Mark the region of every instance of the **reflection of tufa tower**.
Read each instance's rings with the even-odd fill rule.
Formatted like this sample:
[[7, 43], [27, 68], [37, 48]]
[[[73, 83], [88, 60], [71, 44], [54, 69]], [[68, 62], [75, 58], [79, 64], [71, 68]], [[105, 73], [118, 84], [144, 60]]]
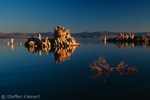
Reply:
[[41, 50], [39, 50], [39, 56], [41, 56]]
[[11, 46], [12, 52], [14, 50], [13, 41], [14, 41], [12, 37], [11, 40]]
[[11, 46], [11, 50], [13, 51], [14, 50], [14, 46], [12, 44]]
[[106, 45], [106, 35], [104, 38], [104, 45]]
[[55, 62], [64, 62], [65, 60], [69, 60], [71, 55], [72, 54], [73, 54], [77, 46], [70, 46], [70, 47], [58, 49], [56, 47], [54, 54], [55, 58]]

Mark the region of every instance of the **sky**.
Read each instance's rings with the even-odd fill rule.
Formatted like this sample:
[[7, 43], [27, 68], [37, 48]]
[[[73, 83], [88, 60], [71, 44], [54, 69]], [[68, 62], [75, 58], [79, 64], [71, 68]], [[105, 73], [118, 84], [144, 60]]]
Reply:
[[150, 0], [0, 0], [0, 32], [7, 33], [18, 32], [27, 33], [48, 32], [53, 32], [54, 28], [58, 26], [62, 26], [70, 30], [71, 33], [83, 32], [86, 31], [91, 32], [100, 31], [121, 32], [150, 32]]

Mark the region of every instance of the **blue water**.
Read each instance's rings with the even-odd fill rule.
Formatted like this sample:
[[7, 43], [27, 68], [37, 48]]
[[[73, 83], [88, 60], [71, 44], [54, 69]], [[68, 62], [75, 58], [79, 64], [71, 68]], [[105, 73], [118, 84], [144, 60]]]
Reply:
[[[75, 48], [74, 52], [68, 54], [72, 54], [68, 57], [70, 59], [59, 62], [55, 62], [56, 55], [54, 51], [47, 54], [43, 51], [40, 56], [38, 52], [33, 53], [27, 49], [24, 45], [18, 46], [17, 43], [21, 41], [23, 44], [27, 39], [14, 39], [14, 46], [13, 51], [11, 47], [6, 45], [7, 39], [1, 39], [0, 42], [0, 95], [16, 95], [14, 94], [23, 95], [40, 95], [41, 100], [144, 100], [149, 99], [150, 91], [149, 93], [150, 87], [150, 68], [149, 64], [150, 58], [150, 49], [145, 46], [138, 46], [130, 47], [132, 46], [127, 46], [123, 48], [119, 48], [116, 44], [112, 43], [106, 43], [106, 46], [101, 39], [77, 39], [77, 42], [81, 43], [83, 46]], [[122, 60], [129, 66], [133, 66], [138, 69], [138, 73], [126, 73], [125, 75], [121, 75], [116, 72], [109, 72], [104, 79], [100, 76], [96, 78], [94, 78], [91, 76], [97, 72], [90, 69], [89, 65], [95, 60], [99, 60], [97, 59], [102, 56], [107, 62], [111, 67], [116, 67]]]

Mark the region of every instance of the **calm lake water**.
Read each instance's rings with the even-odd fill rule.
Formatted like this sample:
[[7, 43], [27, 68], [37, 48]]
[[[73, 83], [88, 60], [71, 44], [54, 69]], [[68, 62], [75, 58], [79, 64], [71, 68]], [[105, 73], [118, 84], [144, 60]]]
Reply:
[[[1, 39], [0, 42], [0, 95], [40, 95], [41, 100], [145, 100], [149, 99], [150, 91], [150, 49], [146, 46], [136, 46], [133, 44], [129, 44], [117, 45], [113, 43], [108, 43], [104, 44], [102, 39], [75, 39], [83, 45], [81, 47], [73, 48], [66, 50], [34, 50], [34, 48], [25, 48], [25, 45], [18, 46], [17, 43], [21, 41], [23, 44], [27, 39], [15, 39], [13, 47], [6, 45], [7, 39]], [[91, 70], [90, 66], [94, 60], [98, 60], [98, 57], [103, 57], [111, 67], [117, 67], [120, 62], [123, 61], [129, 66], [133, 66], [139, 70], [135, 73], [127, 73], [121, 74], [116, 71], [108, 72], [103, 76], [97, 73], [97, 71]]]

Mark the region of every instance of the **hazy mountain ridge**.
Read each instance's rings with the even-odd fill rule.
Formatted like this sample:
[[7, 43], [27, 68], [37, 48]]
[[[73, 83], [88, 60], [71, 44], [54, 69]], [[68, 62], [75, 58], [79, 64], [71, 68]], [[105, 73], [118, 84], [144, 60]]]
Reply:
[[0, 33], [0, 38], [12, 38], [10, 37], [17, 38], [28, 38], [32, 36], [40, 34], [44, 37], [48, 37], [46, 36], [51, 37], [53, 36], [53, 32], [44, 32], [42, 33]]
[[[87, 32], [75, 33], [71, 33], [72, 36], [78, 38], [101, 38], [105, 36], [109, 37], [113, 37], [117, 35], [118, 33], [119, 35], [119, 32], [115, 32], [101, 31], [103, 32], [99, 31], [101, 32]], [[52, 32], [41, 32], [39, 33], [0, 33], [0, 38], [9, 38], [13, 37], [14, 38], [28, 38], [32, 36], [37, 35], [38, 37], [38, 34], [41, 34], [42, 37], [52, 37], [53, 39], [54, 33]], [[134, 32], [135, 35], [145, 35], [149, 33], [150, 33], [150, 32]], [[123, 33], [127, 33], [127, 34], [130, 32], [121, 32]]]

